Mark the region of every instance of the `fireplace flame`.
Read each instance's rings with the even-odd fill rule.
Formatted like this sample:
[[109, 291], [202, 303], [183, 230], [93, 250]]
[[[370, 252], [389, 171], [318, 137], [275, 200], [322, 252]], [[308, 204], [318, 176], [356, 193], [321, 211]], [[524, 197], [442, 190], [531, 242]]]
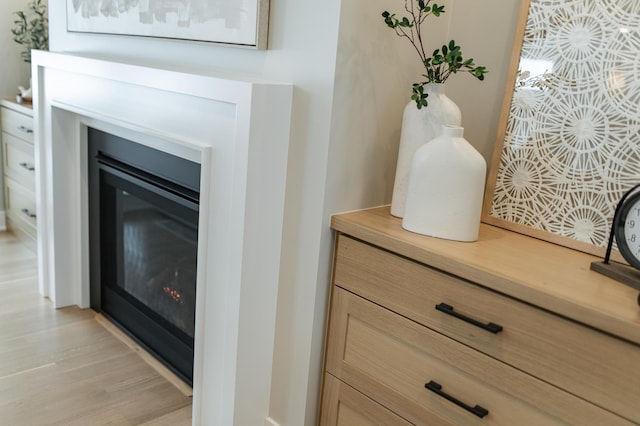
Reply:
[[166, 287], [163, 287], [163, 291], [176, 302], [179, 303], [183, 303], [182, 297], [180, 293], [176, 290], [168, 286], [164, 286]]
[[[184, 303], [182, 296], [179, 291], [169, 285], [163, 287], [163, 289], [164, 293], [168, 295], [175, 302], [180, 304]], [[178, 279], [179, 273], [177, 269], [176, 269], [174, 273], [174, 279], [172, 280], [172, 284], [178, 284]]]

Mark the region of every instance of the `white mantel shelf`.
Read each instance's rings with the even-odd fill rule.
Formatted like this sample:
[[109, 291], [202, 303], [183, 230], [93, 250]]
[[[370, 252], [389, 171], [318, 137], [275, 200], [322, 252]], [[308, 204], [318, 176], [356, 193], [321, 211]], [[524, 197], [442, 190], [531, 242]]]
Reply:
[[268, 423], [280, 263], [291, 109], [293, 86], [285, 83], [260, 81], [240, 76], [196, 74], [68, 54], [37, 51], [33, 55], [32, 69], [34, 94], [35, 152], [38, 208], [40, 291], [58, 307], [73, 305], [88, 307], [89, 297], [86, 133], [89, 126], [201, 163], [201, 180], [195, 345], [193, 423], [197, 425], [236, 425], [263, 424]]

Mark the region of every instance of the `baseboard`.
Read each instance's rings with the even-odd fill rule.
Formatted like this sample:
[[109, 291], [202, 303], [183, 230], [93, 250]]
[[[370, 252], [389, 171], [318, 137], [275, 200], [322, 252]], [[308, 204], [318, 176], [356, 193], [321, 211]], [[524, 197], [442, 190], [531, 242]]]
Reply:
[[265, 426], [279, 426], [279, 424], [275, 421], [269, 417], [268, 416], [265, 420]]
[[7, 230], [6, 223], [6, 216], [4, 211], [0, 211], [0, 231], [5, 231]]

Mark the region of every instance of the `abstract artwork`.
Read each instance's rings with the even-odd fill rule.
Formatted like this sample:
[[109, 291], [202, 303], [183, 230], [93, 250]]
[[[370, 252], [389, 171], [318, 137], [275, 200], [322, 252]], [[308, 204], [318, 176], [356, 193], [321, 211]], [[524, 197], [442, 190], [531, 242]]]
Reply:
[[597, 254], [607, 245], [613, 214], [618, 199], [634, 185], [640, 183], [640, 37], [640, 2], [636, 0], [532, 0], [523, 2], [522, 24], [515, 44], [521, 50], [509, 84], [512, 89], [506, 98], [498, 141], [488, 182], [483, 221]]
[[268, 0], [67, 0], [67, 31], [170, 38], [188, 40], [220, 43], [259, 48], [266, 48], [268, 9]]

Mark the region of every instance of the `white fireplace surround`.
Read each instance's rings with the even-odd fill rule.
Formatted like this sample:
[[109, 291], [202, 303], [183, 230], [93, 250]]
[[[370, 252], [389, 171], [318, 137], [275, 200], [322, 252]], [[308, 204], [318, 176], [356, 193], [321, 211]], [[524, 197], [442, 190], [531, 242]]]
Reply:
[[34, 52], [32, 67], [34, 94], [35, 139], [40, 290], [57, 308], [72, 305], [89, 307], [89, 282], [86, 129], [92, 127], [201, 163], [201, 180], [194, 373], [193, 425], [247, 425], [272, 424], [268, 418], [271, 387], [288, 149], [293, 86], [287, 84], [187, 73], [60, 53]]

